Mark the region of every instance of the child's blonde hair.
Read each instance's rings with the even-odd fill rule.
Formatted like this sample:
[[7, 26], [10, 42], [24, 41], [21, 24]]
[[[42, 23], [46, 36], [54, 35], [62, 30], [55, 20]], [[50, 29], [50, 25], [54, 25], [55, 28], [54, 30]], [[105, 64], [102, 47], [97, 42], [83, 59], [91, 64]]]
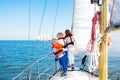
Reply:
[[61, 32], [60, 31], [57, 35], [58, 38], [63, 38], [64, 36], [65, 35]]
[[51, 44], [56, 44], [57, 43], [57, 39], [55, 38], [53, 38], [51, 42], [53, 43]]

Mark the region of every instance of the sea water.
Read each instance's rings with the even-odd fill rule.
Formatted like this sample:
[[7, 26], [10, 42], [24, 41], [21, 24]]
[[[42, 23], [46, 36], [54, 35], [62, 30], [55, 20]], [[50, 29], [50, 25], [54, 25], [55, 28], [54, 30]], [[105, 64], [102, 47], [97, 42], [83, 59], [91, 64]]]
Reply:
[[[10, 80], [14, 77], [21, 72], [35, 61], [40, 58], [45, 57], [43, 56], [47, 56], [51, 49], [51, 44], [50, 42], [46, 42], [30, 41], [25, 41], [27, 40], [23, 41], [24, 40], [20, 41], [16, 41], [12, 40], [13, 41], [9, 40], [11, 41], [7, 40], [3, 40], [1, 41], [0, 42], [0, 80]], [[42, 65], [40, 66], [46, 66], [47, 61], [45, 62], [41, 62]], [[48, 63], [49, 61], [51, 62], [53, 61], [50, 61], [52, 57], [49, 57], [48, 59]]]
[[[30, 40], [32, 41], [22, 40], [1, 40], [0, 43], [0, 80], [10, 80], [21, 72], [25, 69], [35, 61], [38, 59], [42, 58], [46, 56], [50, 53], [51, 47], [51, 42], [42, 42], [34, 41]], [[120, 47], [119, 43], [120, 45], [120, 40], [119, 40], [115, 40], [119, 38], [120, 39], [119, 36], [115, 37], [117, 36], [113, 34], [112, 37], [113, 35], [113, 42], [110, 48], [109, 49], [109, 54], [108, 61], [109, 59], [108, 64], [109, 74], [113, 72], [115, 72], [120, 73]], [[44, 70], [47, 65], [49, 68], [49, 64], [55, 64], [54, 59], [54, 57], [53, 56], [49, 56], [48, 58], [39, 63], [40, 69], [40, 71]], [[49, 77], [51, 73], [55, 71], [54, 67], [53, 67], [47, 72], [47, 76], [44, 76], [44, 78], [41, 80], [46, 80], [46, 78], [45, 77]], [[36, 75], [37, 73], [33, 71], [37, 71], [35, 70], [31, 70], [32, 75]], [[78, 58], [77, 62], [77, 65], [80, 65], [81, 63]], [[27, 76], [26, 72], [24, 75], [23, 73], [22, 78], [25, 75]], [[23, 79], [22, 80], [26, 79], [26, 77]]]

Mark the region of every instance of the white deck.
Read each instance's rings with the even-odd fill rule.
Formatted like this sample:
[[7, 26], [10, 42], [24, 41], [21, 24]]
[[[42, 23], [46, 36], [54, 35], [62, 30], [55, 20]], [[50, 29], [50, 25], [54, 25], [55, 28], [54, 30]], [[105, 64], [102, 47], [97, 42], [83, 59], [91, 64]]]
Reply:
[[74, 71], [67, 71], [67, 76], [62, 77], [60, 76], [61, 72], [60, 71], [55, 74], [50, 80], [99, 80], [99, 78], [94, 76], [92, 78], [92, 75], [84, 71], [76, 70]]

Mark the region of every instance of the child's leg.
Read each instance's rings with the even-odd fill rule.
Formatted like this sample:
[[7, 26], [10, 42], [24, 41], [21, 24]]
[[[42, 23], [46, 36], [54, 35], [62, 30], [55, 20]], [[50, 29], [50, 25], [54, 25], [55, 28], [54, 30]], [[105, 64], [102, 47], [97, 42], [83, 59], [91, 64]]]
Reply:
[[63, 73], [65, 73], [66, 75], [67, 70], [66, 59], [64, 55], [63, 57], [59, 58], [60, 63], [63, 69]]
[[66, 62], [67, 68], [69, 64], [68, 63], [68, 51], [64, 51], [65, 55]]
[[68, 55], [69, 63], [71, 67], [74, 67], [74, 53], [73, 55], [74, 48], [70, 48], [68, 51]]

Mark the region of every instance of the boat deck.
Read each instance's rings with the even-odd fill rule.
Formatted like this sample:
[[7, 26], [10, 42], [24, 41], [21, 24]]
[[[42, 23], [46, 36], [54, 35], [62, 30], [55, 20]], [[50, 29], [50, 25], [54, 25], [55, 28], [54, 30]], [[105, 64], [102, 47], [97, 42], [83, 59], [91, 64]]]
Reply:
[[61, 75], [61, 71], [59, 71], [53, 76], [52, 76], [50, 80], [99, 80], [99, 78], [95, 76], [94, 76], [91, 74], [85, 71], [75, 69], [74, 71], [69, 70], [67, 71], [67, 75], [63, 77], [59, 76]]

